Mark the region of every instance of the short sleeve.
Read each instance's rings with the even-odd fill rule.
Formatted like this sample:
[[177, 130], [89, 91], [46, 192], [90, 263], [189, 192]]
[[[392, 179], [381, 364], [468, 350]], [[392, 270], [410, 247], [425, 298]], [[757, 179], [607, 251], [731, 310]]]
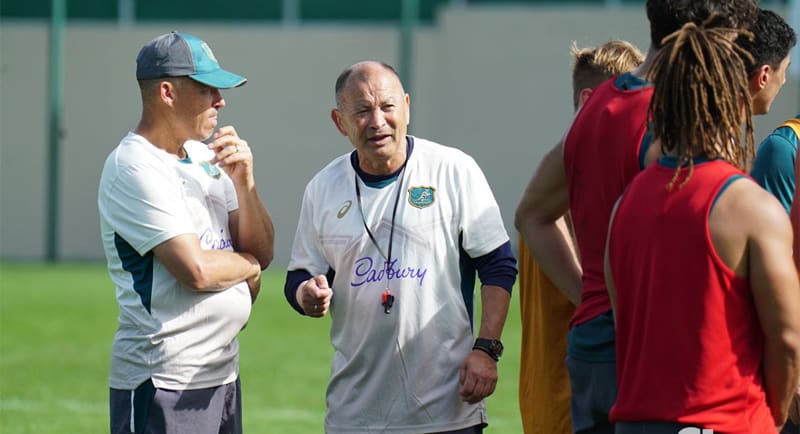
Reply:
[[139, 254], [143, 255], [158, 245], [178, 235], [196, 232], [184, 203], [181, 182], [169, 168], [147, 164], [128, 166], [112, 184], [102, 191], [100, 197], [100, 213], [113, 231], [131, 245]]
[[307, 270], [311, 275], [315, 275], [327, 273], [330, 267], [323, 255], [321, 251], [319, 242], [318, 229], [314, 223], [314, 189], [313, 182], [306, 187], [304, 194], [291, 254], [288, 270]]
[[461, 188], [459, 188], [461, 215], [460, 231], [462, 236], [462, 246], [470, 257], [475, 258], [490, 253], [509, 240], [498, 205], [484, 174], [473, 158], [465, 155], [465, 159], [456, 170], [458, 169]]

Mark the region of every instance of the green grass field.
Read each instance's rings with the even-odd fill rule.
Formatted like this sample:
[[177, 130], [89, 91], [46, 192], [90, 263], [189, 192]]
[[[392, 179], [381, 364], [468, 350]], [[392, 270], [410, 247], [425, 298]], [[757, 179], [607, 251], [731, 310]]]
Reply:
[[[108, 393], [107, 380], [110, 345], [116, 325], [117, 309], [113, 289], [103, 264], [40, 265], [0, 263], [0, 432], [4, 434], [84, 434], [108, 432]], [[324, 395], [332, 352], [328, 338], [329, 320], [300, 317], [290, 308], [283, 296], [283, 269], [265, 272], [261, 292], [247, 328], [240, 334], [241, 374], [243, 387], [244, 431], [248, 434], [307, 434], [323, 432]], [[520, 330], [518, 304], [513, 301], [503, 338], [507, 350], [500, 364], [500, 379], [496, 392], [488, 400], [490, 422], [489, 433], [522, 433], [517, 400]]]

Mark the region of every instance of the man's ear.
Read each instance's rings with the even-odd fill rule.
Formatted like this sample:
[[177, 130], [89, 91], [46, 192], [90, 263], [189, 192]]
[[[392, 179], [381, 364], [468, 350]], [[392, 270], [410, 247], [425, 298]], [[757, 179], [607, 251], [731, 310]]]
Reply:
[[769, 80], [772, 69], [769, 65], [765, 64], [759, 67], [750, 79], [751, 95], [765, 88]]
[[410, 124], [411, 119], [410, 104], [410, 97], [408, 93], [407, 92], [404, 96], [406, 115], [407, 122], [406, 127]]
[[337, 129], [343, 136], [347, 136], [347, 133], [342, 124], [341, 113], [337, 110], [339, 109], [335, 108], [331, 110], [330, 114], [331, 118]]
[[175, 88], [174, 83], [167, 80], [159, 82], [159, 93], [160, 99], [170, 106], [174, 105], [175, 95]]
[[589, 88], [585, 88], [580, 91], [578, 99], [578, 106], [575, 108], [577, 109], [583, 106], [583, 105], [593, 93], [593, 89]]

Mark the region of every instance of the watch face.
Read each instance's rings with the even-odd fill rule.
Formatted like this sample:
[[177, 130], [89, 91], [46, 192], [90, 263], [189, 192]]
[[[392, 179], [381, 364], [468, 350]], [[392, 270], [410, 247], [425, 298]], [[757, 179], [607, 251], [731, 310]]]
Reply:
[[477, 338], [475, 344], [472, 349], [479, 349], [489, 354], [494, 360], [498, 360], [502, 356], [503, 350], [503, 346], [500, 340], [483, 338]]
[[502, 343], [498, 340], [492, 340], [490, 346], [491, 344], [491, 350], [497, 354], [498, 356], [502, 355], [503, 351], [503, 347]]

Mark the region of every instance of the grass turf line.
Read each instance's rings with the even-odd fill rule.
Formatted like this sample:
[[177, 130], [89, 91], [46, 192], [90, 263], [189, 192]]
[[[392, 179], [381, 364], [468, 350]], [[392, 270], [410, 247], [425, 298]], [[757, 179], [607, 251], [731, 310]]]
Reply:
[[[0, 263], [0, 432], [7, 434], [41, 434], [108, 433], [108, 366], [111, 343], [116, 326], [117, 308], [112, 285], [103, 264], [56, 264]], [[240, 335], [240, 359], [243, 396], [243, 423], [246, 434], [298, 434], [323, 433], [324, 397], [332, 351], [329, 342], [329, 320], [304, 318], [294, 312], [283, 297], [284, 270], [276, 268], [263, 273], [261, 292], [252, 312], [248, 326]], [[521, 433], [517, 396], [520, 331], [518, 305], [513, 298], [503, 338], [507, 350], [501, 362], [497, 390], [488, 400], [490, 424], [488, 433]]]

